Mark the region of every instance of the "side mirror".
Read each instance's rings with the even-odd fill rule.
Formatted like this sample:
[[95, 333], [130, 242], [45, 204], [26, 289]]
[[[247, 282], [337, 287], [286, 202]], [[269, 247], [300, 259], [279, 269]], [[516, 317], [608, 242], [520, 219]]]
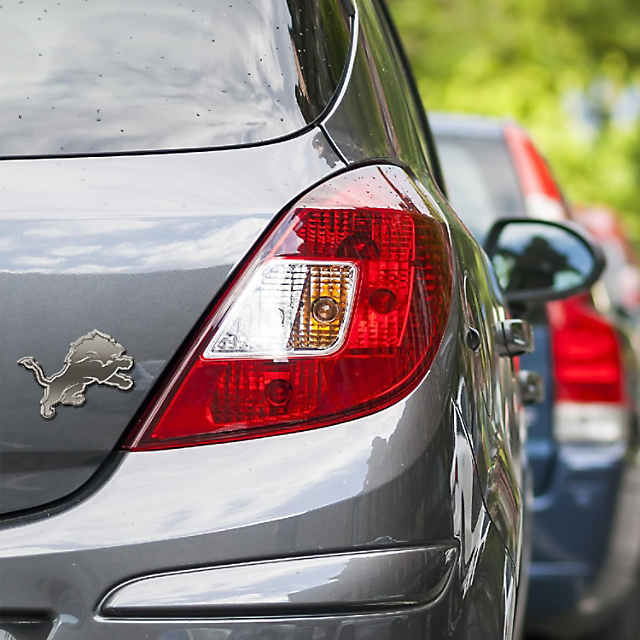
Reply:
[[600, 276], [605, 266], [604, 253], [575, 225], [529, 218], [504, 218], [496, 222], [489, 231], [484, 247], [493, 265], [499, 282], [509, 302], [522, 302], [545, 301], [566, 298], [589, 289]]

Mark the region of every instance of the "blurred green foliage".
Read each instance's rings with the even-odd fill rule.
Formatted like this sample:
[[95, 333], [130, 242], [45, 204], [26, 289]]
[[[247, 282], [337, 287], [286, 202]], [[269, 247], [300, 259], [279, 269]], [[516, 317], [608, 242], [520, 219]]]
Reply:
[[[640, 0], [387, 0], [412, 63], [426, 110], [450, 111], [514, 117], [528, 128], [549, 160], [568, 198], [576, 202], [610, 204], [624, 215], [636, 240], [640, 240], [640, 123], [636, 120], [621, 124], [612, 115], [622, 93], [632, 87], [640, 88]], [[569, 107], [571, 96], [591, 96], [591, 114], [597, 126], [589, 126]]]

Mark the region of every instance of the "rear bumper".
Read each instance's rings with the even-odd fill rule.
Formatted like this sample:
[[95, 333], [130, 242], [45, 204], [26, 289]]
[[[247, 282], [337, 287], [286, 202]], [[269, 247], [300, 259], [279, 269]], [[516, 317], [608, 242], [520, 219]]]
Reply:
[[[494, 581], [490, 568], [493, 562], [496, 567], [496, 557], [505, 557], [501, 540], [491, 526], [483, 532], [486, 557], [479, 558], [477, 569], [482, 578], [467, 584], [468, 591], [461, 585], [457, 569], [458, 549], [448, 556], [452, 570], [429, 593], [430, 601], [421, 604], [407, 605], [392, 599], [390, 607], [373, 608], [364, 606], [358, 611], [336, 610], [332, 612], [291, 610], [279, 613], [267, 609], [238, 611], [228, 607], [206, 612], [194, 610], [176, 611], [109, 611], [109, 616], [101, 614], [101, 610], [85, 611], [80, 597], [87, 594], [76, 593], [76, 603], [69, 602], [66, 610], [79, 614], [42, 612], [40, 622], [37, 615], [13, 614], [8, 618], [0, 616], [0, 631], [9, 631], [18, 640], [140, 640], [300, 640], [314, 639], [329, 640], [437, 640], [448, 638], [471, 640], [480, 628], [482, 638], [501, 640], [505, 637], [503, 625], [505, 612], [501, 605], [500, 588], [505, 588], [504, 602], [513, 597], [515, 586], [510, 563], [505, 563], [502, 578]], [[355, 587], [366, 590], [381, 579], [389, 585], [404, 577], [391, 571], [372, 577], [371, 583], [358, 582]], [[322, 586], [330, 592], [343, 576], [338, 575]], [[310, 583], [310, 589], [318, 589], [317, 575]], [[295, 564], [296, 560], [285, 559], [278, 561], [285, 565]], [[362, 559], [374, 557], [375, 553], [362, 552]], [[440, 545], [428, 551], [435, 554], [443, 551]], [[466, 591], [465, 602], [461, 597], [461, 591]], [[59, 586], [65, 592], [62, 581]]]
[[[0, 524], [0, 630], [10, 630], [17, 640], [267, 640], [297, 640], [305, 638], [328, 640], [421, 640], [445, 637], [462, 639], [479, 630], [483, 638], [502, 639], [511, 622], [517, 582], [502, 538], [482, 504], [468, 440], [459, 430], [449, 397], [451, 368], [443, 357], [442, 372], [436, 363], [418, 389], [402, 402], [365, 418], [326, 428], [268, 438], [165, 451], [121, 453], [109, 472], [59, 507]], [[186, 582], [192, 593], [185, 592], [185, 571], [195, 578]], [[193, 571], [211, 578], [197, 583]], [[106, 606], [111, 597], [120, 599], [118, 606]]]
[[451, 585], [458, 552], [457, 543], [418, 548], [399, 548], [340, 554], [320, 554], [313, 556], [222, 566], [150, 576], [130, 581], [108, 593], [94, 613], [81, 620], [74, 615], [62, 614], [25, 625], [14, 619], [4, 625], [0, 617], [0, 630], [8, 630], [19, 640], [31, 640], [85, 638], [134, 640], [142, 637], [157, 640], [208, 640], [222, 638], [289, 640], [300, 638], [321, 638], [329, 640], [388, 638], [424, 638], [423, 628], [446, 629], [449, 623], [448, 616], [455, 601]]
[[640, 482], [638, 464], [623, 445], [596, 447], [586, 446], [559, 446], [552, 480], [547, 491], [534, 499], [533, 510], [534, 527], [533, 560], [530, 571], [530, 588], [527, 609], [527, 625], [529, 629], [552, 632], [558, 635], [574, 635], [606, 618], [622, 601], [636, 578], [640, 543], [635, 540], [640, 506]]

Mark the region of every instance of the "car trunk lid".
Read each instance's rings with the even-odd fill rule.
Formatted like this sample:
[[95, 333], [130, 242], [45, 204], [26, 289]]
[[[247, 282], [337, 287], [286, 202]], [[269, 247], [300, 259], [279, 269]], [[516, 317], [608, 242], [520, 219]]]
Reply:
[[[0, 513], [19, 511], [57, 500], [76, 490], [92, 476], [110, 454], [162, 371], [225, 281], [233, 265], [242, 258], [275, 215], [293, 197], [341, 166], [322, 134], [313, 129], [300, 137], [266, 146], [206, 152], [83, 158], [9, 160], [0, 163], [0, 372]], [[104, 361], [121, 358], [122, 367], [107, 367], [110, 379], [77, 361], [96, 349]], [[65, 401], [54, 406], [55, 418], [44, 419], [40, 402], [48, 391], [50, 412], [53, 395]], [[133, 388], [126, 390], [128, 375], [134, 380]], [[127, 355], [134, 360], [133, 368], [127, 368]], [[33, 359], [20, 365], [17, 361], [27, 356]], [[87, 375], [97, 378], [86, 384]]]

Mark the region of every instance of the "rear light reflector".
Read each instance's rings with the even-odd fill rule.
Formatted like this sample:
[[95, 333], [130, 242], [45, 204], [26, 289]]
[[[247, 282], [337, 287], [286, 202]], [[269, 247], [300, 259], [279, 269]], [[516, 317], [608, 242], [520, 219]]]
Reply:
[[452, 283], [451, 256], [446, 226], [437, 212], [432, 211], [404, 171], [394, 166], [368, 166], [339, 175], [315, 188], [283, 214], [274, 228], [240, 267], [177, 364], [167, 384], [151, 399], [124, 446], [137, 450], [174, 447], [265, 436], [333, 424], [375, 412], [403, 398], [423, 379], [439, 346], [448, 317]]
[[623, 406], [612, 404], [560, 402], [554, 406], [554, 433], [557, 441], [565, 443], [588, 443], [613, 444], [626, 441], [629, 435], [630, 423], [628, 410]]
[[627, 403], [622, 356], [615, 327], [605, 318], [589, 307], [588, 297], [580, 296], [570, 300], [550, 303], [548, 307], [553, 351], [556, 397], [554, 421], [554, 432], [557, 440], [563, 442], [577, 442], [582, 441], [606, 443], [627, 437], [629, 413]]

